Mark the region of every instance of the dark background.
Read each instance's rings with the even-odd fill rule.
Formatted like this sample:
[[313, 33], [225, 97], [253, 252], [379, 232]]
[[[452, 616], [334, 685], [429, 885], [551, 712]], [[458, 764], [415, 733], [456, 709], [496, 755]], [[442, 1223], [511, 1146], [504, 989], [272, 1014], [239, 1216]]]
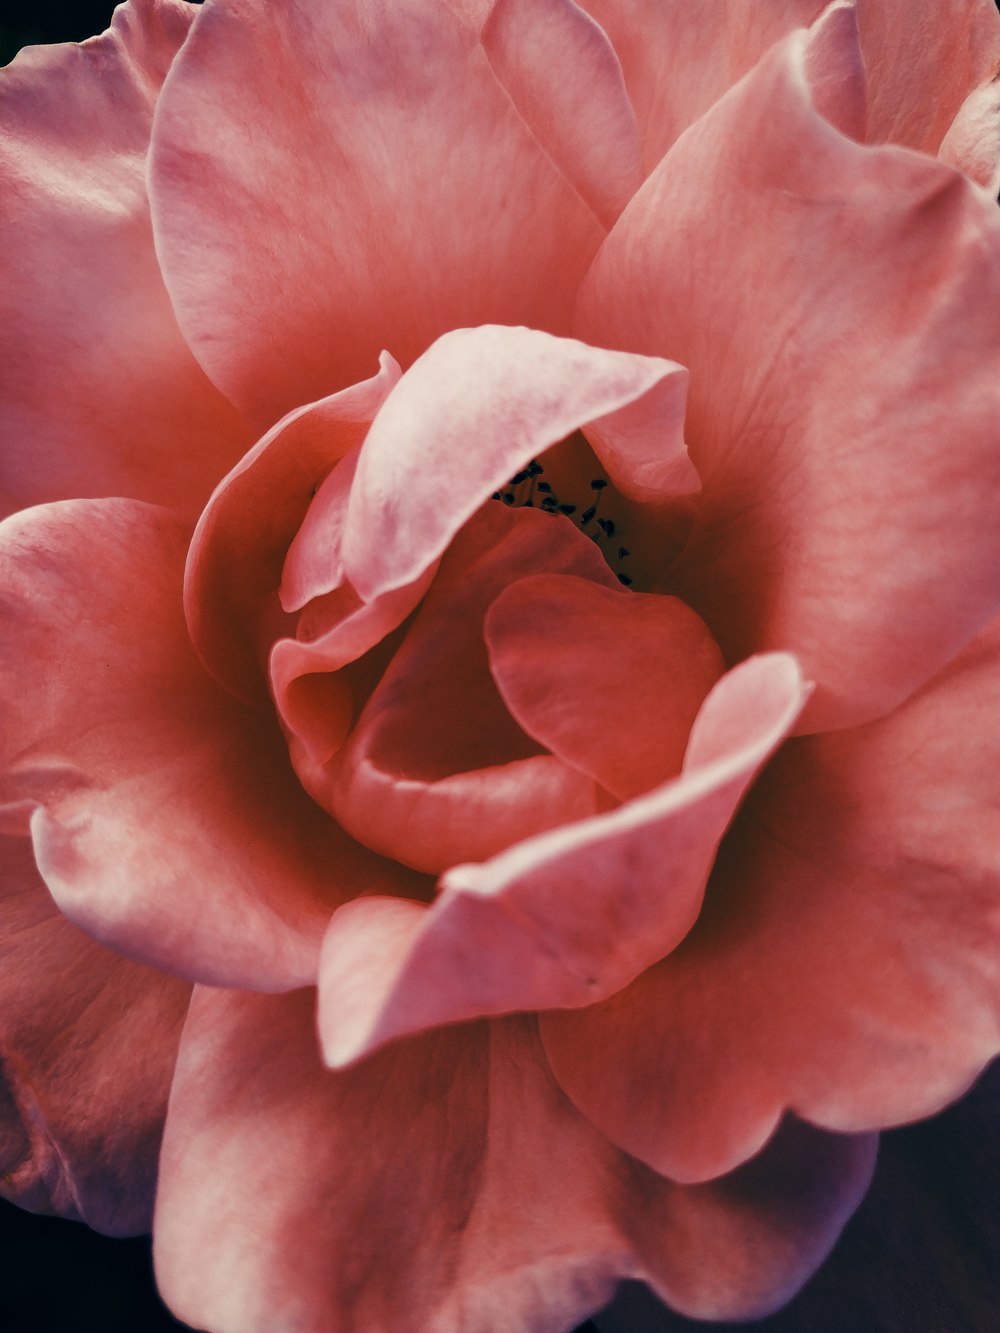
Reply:
[[[934, 1121], [885, 1134], [875, 1185], [844, 1234], [831, 1260], [783, 1312], [753, 1325], [707, 1325], [675, 1317], [656, 1323], [656, 1333], [739, 1333], [743, 1329], [761, 1333], [998, 1333], [1000, 1310], [1000, 1062], [967, 1098]], [[78, 1224], [29, 1215], [0, 1200], [0, 1328], [7, 1333], [166, 1333], [187, 1328], [173, 1319], [158, 1298], [152, 1279], [148, 1239], [108, 1240]], [[114, 5], [104, 0], [77, 0], [71, 4], [46, 0], [0, 1], [0, 64], [10, 61], [23, 44], [83, 39], [106, 28]], [[626, 1311], [640, 1297], [626, 1288], [619, 1308]], [[595, 1333], [595, 1325], [587, 1324], [577, 1333]]]

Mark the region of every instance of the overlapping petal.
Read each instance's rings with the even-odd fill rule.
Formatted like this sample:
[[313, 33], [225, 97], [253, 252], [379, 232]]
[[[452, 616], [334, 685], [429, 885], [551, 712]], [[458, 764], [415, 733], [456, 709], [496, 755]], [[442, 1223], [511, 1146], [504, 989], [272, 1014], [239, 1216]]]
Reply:
[[441, 893], [433, 905], [389, 904], [375, 898], [350, 904], [335, 913], [324, 941], [320, 972], [319, 1026], [328, 1063], [343, 1066], [395, 1038], [441, 1024], [523, 1010], [589, 1006], [618, 990], [677, 945], [696, 920], [711, 864], [722, 835], [752, 778], [793, 724], [808, 692], [793, 658], [776, 653], [746, 663], [722, 679], [705, 702], [694, 729], [681, 776], [612, 811], [523, 840], [484, 864], [456, 866], [441, 879]]
[[184, 983], [131, 962], [93, 942], [59, 913], [37, 871], [29, 839], [0, 835], [0, 896], [3, 912], [0, 928], [0, 1193], [32, 1211], [58, 1213], [115, 1236], [137, 1233], [150, 1228], [161, 1134], [174, 1062], [191, 987]]
[[289, 410], [361, 379], [386, 345], [405, 367], [447, 329], [494, 321], [567, 331], [575, 291], [603, 233], [601, 226], [532, 135], [493, 74], [475, 31], [460, 20], [445, 0], [401, 0], [374, 10], [360, 0], [331, 5], [319, 0], [218, 0], [200, 13], [161, 99], [153, 136], [151, 191], [157, 247], [175, 308], [189, 344], [213, 381], [263, 429]]
[[[859, 66], [852, 11], [838, 6], [811, 32], [790, 37], [678, 142], [630, 205], [603, 247], [583, 291], [579, 325], [583, 336], [678, 359], [691, 371], [686, 437], [704, 486], [696, 526], [669, 585], [703, 615], [730, 660], [768, 647], [794, 650], [818, 688], [802, 725], [814, 728], [853, 724], [887, 712], [951, 658], [989, 617], [999, 601], [998, 547], [992, 539], [1000, 493], [996, 424], [1000, 410], [1000, 218], [984, 194], [944, 164], [891, 147], [863, 148], [834, 128], [850, 122]], [[740, 210], [718, 208], [720, 196], [738, 191]]]
[[414, 892], [414, 877], [357, 847], [298, 788], [274, 719], [231, 700], [203, 671], [187, 639], [181, 607], [181, 580], [187, 531], [165, 512], [130, 501], [77, 502], [37, 508], [6, 520], [0, 533], [3, 568], [4, 799], [16, 828], [30, 824], [40, 869], [58, 904], [72, 920], [129, 955], [175, 973], [211, 982], [279, 989], [313, 980], [322, 935], [332, 908], [360, 891]]
[[315, 1054], [311, 993], [263, 997], [197, 989], [185, 1033], [164, 1142], [155, 1236], [156, 1267], [162, 1292], [182, 1319], [226, 1333], [272, 1333], [277, 1326], [309, 1333], [405, 1333], [431, 1327], [442, 1333], [510, 1333], [570, 1326], [606, 1302], [619, 1275], [643, 1276], [679, 1307], [704, 1316], [761, 1313], [779, 1303], [823, 1257], [869, 1180], [874, 1146], [868, 1138], [828, 1136], [793, 1125], [754, 1164], [725, 1181], [690, 1190], [675, 1186], [618, 1152], [573, 1111], [550, 1078], [530, 1020], [520, 1019], [429, 1034], [342, 1073], [322, 1071]]
[[930, 685], [891, 717], [858, 729], [800, 739], [785, 746], [760, 780], [724, 844], [697, 925], [680, 948], [612, 999], [585, 1012], [545, 1015], [542, 1033], [559, 1082], [587, 1115], [627, 1150], [677, 1179], [701, 1179], [725, 1171], [757, 1150], [788, 1106], [814, 1123], [846, 1131], [881, 1127], [932, 1114], [963, 1092], [1000, 1044], [1000, 752], [1000, 732], [992, 723], [1000, 690], [1000, 626], [995, 625]]
[[133, 0], [117, 9], [109, 32], [87, 42], [26, 49], [0, 78], [0, 189], [4, 202], [0, 233], [0, 362], [3, 386], [1, 486], [19, 506], [78, 496], [124, 495], [168, 505], [193, 518], [217, 479], [250, 443], [249, 427], [207, 380], [180, 335], [154, 254], [144, 176], [153, 112], [165, 76], [188, 31], [194, 9], [180, 0]]

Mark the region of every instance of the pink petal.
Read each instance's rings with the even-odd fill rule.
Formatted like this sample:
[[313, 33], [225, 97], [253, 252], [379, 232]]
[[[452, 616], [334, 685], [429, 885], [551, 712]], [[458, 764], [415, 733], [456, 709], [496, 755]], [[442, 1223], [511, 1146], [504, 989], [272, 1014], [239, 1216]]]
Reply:
[[725, 669], [718, 649], [700, 618], [674, 598], [616, 590], [566, 575], [538, 574], [512, 583], [494, 602], [485, 621], [490, 667], [508, 708], [526, 732], [559, 757], [589, 775], [620, 800], [638, 796], [679, 773], [691, 728], [703, 700]]
[[983, 187], [995, 198], [1000, 190], [1000, 76], [991, 82], [969, 94], [942, 140], [939, 151], [941, 159], [958, 168]]
[[341, 1067], [398, 1037], [442, 1024], [522, 1010], [588, 1006], [611, 995], [677, 946], [696, 919], [716, 847], [746, 788], [796, 718], [806, 692], [793, 658], [776, 655], [746, 663], [723, 679], [708, 698], [696, 723], [683, 776], [613, 811], [530, 838], [484, 864], [457, 866], [442, 878], [442, 892], [432, 907], [390, 908], [376, 901], [350, 904], [335, 914], [324, 942], [320, 973], [320, 1028], [327, 1062]]
[[[687, 434], [704, 489], [694, 532], [668, 586], [704, 616], [729, 660], [771, 647], [794, 650], [818, 688], [803, 725], [813, 728], [846, 725], [886, 713], [954, 655], [998, 605], [997, 548], [992, 538], [1000, 495], [996, 423], [1000, 409], [1000, 218], [980, 189], [931, 159], [888, 148], [863, 148], [838, 133], [813, 104], [810, 89], [815, 84], [824, 109], [848, 125], [859, 59], [850, 10], [840, 6], [812, 32], [789, 38], [677, 144], [626, 211], [598, 258], [583, 292], [580, 328], [619, 346], [674, 357], [691, 369]], [[717, 199], [736, 191], [741, 209], [719, 209]]]
[[432, 1328], [438, 1333], [543, 1333], [573, 1326], [606, 1302], [619, 1275], [643, 1276], [683, 1308], [707, 1315], [757, 1313], [786, 1299], [825, 1254], [871, 1177], [872, 1143], [792, 1126], [753, 1164], [730, 1179], [695, 1189], [678, 1188], [621, 1155], [573, 1111], [551, 1080], [530, 1020], [511, 1020], [422, 1037], [347, 1072], [324, 1072], [315, 1056], [311, 993], [266, 997], [197, 989], [187, 1024], [168, 1117], [154, 1227], [158, 1285], [177, 1314], [191, 1324], [224, 1333], [359, 1333]]
[[572, 572], [608, 586], [616, 582], [595, 545], [565, 518], [531, 509], [509, 510], [499, 503], [488, 503], [454, 542], [417, 617], [353, 728], [348, 742], [328, 766], [321, 784], [309, 789], [353, 836], [375, 850], [421, 870], [438, 873], [463, 860], [488, 858], [523, 837], [596, 812], [597, 794], [592, 780], [543, 751], [512, 719], [490, 674], [483, 628], [489, 606], [508, 584], [535, 568]]
[[236, 693], [250, 700], [260, 695], [263, 681], [261, 658], [266, 656], [282, 618], [277, 596], [285, 557], [318, 489], [338, 463], [356, 449], [400, 372], [393, 359], [383, 352], [376, 375], [323, 400], [296, 409], [270, 430], [220, 483], [200, 519], [191, 544], [185, 578], [185, 609], [192, 640], [209, 671]]
[[360, 379], [384, 345], [406, 366], [447, 329], [493, 321], [566, 331], [576, 289], [603, 233], [594, 216], [553, 165], [498, 84], [475, 33], [454, 15], [445, 0], [401, 0], [374, 9], [364, 0], [333, 5], [307, 0], [219, 0], [199, 13], [158, 111], [151, 166], [154, 225], [167, 284], [187, 340], [212, 379], [264, 429], [290, 408]]
[[625, 87], [619, 60], [604, 31], [571, 0], [494, 0], [480, 34], [483, 47], [494, 72], [531, 131], [559, 169], [606, 226], [611, 226], [642, 180], [639, 139], [635, 118]]
[[301, 791], [288, 765], [283, 739], [268, 712], [259, 714], [230, 699], [205, 675], [190, 649], [181, 613], [181, 577], [187, 533], [162, 511], [128, 501], [78, 502], [37, 508], [8, 519], [0, 529], [3, 560], [5, 801], [24, 826], [29, 819], [41, 873], [61, 909], [88, 932], [137, 959], [172, 972], [210, 982], [281, 989], [313, 979], [322, 934], [331, 910], [357, 892], [421, 893], [421, 882], [355, 846]]
[[150, 1229], [160, 1139], [170, 1081], [190, 988], [183, 983], [133, 963], [95, 944], [60, 915], [37, 871], [28, 838], [0, 836], [0, 923], [0, 1192], [24, 1208], [74, 1218], [110, 1235], [128, 1235]]
[[[575, 430], [647, 398], [645, 413], [637, 410], [628, 420], [637, 435], [636, 463], [641, 466], [648, 458], [649, 417], [664, 424], [671, 458], [684, 446], [672, 437], [679, 432], [675, 376], [683, 386], [684, 370], [663, 360], [622, 355], [525, 328], [487, 327], [459, 330], [443, 337], [408, 371], [387, 400], [365, 441], [351, 494], [343, 539], [344, 566], [365, 601], [412, 581], [446, 549], [452, 537], [488, 496], [528, 461]], [[606, 432], [615, 442], [616, 457], [624, 458], [627, 446], [612, 425]]]
[[0, 486], [21, 506], [80, 495], [127, 495], [168, 505], [194, 517], [214, 483], [249, 443], [248, 427], [208, 382], [179, 334], [153, 249], [143, 174], [152, 118], [163, 79], [188, 31], [193, 8], [176, 0], [133, 0], [117, 9], [109, 32], [88, 42], [25, 49], [0, 77], [0, 190], [5, 203], [0, 228], [0, 358], [5, 370]]
[[693, 1180], [724, 1172], [757, 1150], [786, 1108], [830, 1130], [869, 1130], [930, 1115], [961, 1093], [1000, 1047], [1000, 813], [996, 796], [1000, 733], [993, 723], [1000, 686], [1000, 630], [998, 624], [934, 682], [891, 717], [858, 729], [802, 739], [785, 747], [758, 784], [723, 847], [698, 924], [679, 949], [614, 998], [585, 1012], [545, 1015], [542, 1033], [558, 1079], [577, 1105], [623, 1148], [676, 1179]]

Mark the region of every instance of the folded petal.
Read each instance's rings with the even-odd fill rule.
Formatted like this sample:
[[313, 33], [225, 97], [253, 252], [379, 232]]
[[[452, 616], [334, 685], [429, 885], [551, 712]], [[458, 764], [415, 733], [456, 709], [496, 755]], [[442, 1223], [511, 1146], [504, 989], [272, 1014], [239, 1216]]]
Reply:
[[568, 519], [531, 509], [510, 510], [500, 503], [487, 503], [453, 543], [417, 616], [357, 720], [346, 744], [309, 789], [352, 835], [376, 851], [435, 875], [464, 860], [489, 858], [519, 839], [596, 812], [598, 794], [590, 777], [543, 750], [511, 716], [491, 677], [483, 628], [488, 607], [508, 584], [536, 568], [570, 572], [608, 588], [616, 581], [597, 548]]
[[0, 835], [0, 1193], [25, 1208], [81, 1220], [97, 1230], [118, 1236], [150, 1229], [161, 1133], [174, 1062], [190, 991], [189, 985], [124, 959], [92, 941], [59, 913], [37, 871], [29, 839]]
[[785, 746], [761, 779], [724, 844], [697, 925], [679, 948], [614, 998], [585, 1012], [544, 1015], [543, 1037], [559, 1081], [580, 1108], [621, 1146], [676, 1179], [693, 1180], [724, 1172], [759, 1149], [786, 1108], [821, 1126], [854, 1131], [889, 1126], [932, 1114], [961, 1093], [1000, 1048], [1000, 803], [997, 782], [1000, 734], [993, 724], [1000, 685], [1000, 626], [996, 626], [933, 683], [891, 717], [862, 728], [798, 740]]
[[365, 0], [333, 5], [317, 0], [219, 0], [199, 13], [158, 109], [151, 163], [151, 193], [158, 250], [179, 321], [195, 354], [214, 381], [264, 429], [288, 410], [362, 378], [384, 345], [406, 366], [447, 329], [496, 321], [566, 331], [577, 286], [603, 234], [599, 223], [536, 141], [493, 74], [475, 31], [459, 20], [445, 0], [405, 0], [375, 9]]
[[704, 699], [724, 671], [721, 655], [703, 622], [678, 599], [613, 589], [573, 576], [542, 573], [515, 581], [493, 602], [485, 622], [490, 668], [510, 711], [526, 732], [561, 759], [586, 773], [623, 801], [648, 791], [679, 772], [694, 720]]
[[[446, 549], [452, 537], [488, 496], [537, 455], [580, 428], [644, 401], [646, 412], [634, 411], [625, 422], [635, 437], [635, 466], [641, 470], [648, 461], [650, 418], [664, 427], [660, 448], [672, 458], [683, 452], [676, 395], [684, 389], [684, 369], [663, 360], [609, 352], [531, 329], [488, 326], [456, 331], [441, 338], [406, 374], [388, 398], [365, 441], [351, 493], [343, 537], [343, 556], [348, 576], [365, 600], [412, 581]], [[628, 470], [628, 443], [611, 422], [605, 426], [619, 469]]]
[[159, 1288], [183, 1320], [224, 1333], [395, 1333], [432, 1327], [439, 1333], [541, 1333], [572, 1326], [606, 1302], [619, 1275], [645, 1276], [681, 1307], [701, 1314], [761, 1312], [785, 1299], [825, 1254], [870, 1179], [872, 1143], [794, 1127], [754, 1164], [729, 1180], [694, 1189], [679, 1188], [619, 1154], [572, 1109], [550, 1079], [530, 1020], [511, 1020], [425, 1036], [343, 1073], [324, 1072], [315, 1055], [311, 993], [264, 997], [197, 989], [185, 1032], [164, 1142], [154, 1241]]
[[168, 505], [194, 518], [210, 489], [250, 441], [248, 426], [205, 378], [177, 328], [153, 249], [144, 176], [153, 112], [163, 80], [190, 27], [193, 7], [178, 0], [131, 0], [117, 9], [108, 32], [85, 43], [26, 48], [0, 76], [0, 188], [5, 204], [0, 229], [0, 363], [4, 368], [0, 486], [21, 506], [77, 496], [124, 495]]
[[588, 1006], [611, 995], [677, 946], [696, 920], [715, 850], [747, 786], [796, 718], [807, 693], [793, 658], [778, 654], [749, 662], [725, 676], [706, 701], [693, 730], [683, 775], [615, 810], [526, 839], [484, 864], [456, 866], [441, 879], [442, 892], [432, 907], [390, 908], [376, 900], [350, 904], [333, 915], [324, 943], [320, 972], [319, 1021], [325, 1056], [331, 1065], [345, 1065], [389, 1041], [436, 1025], [522, 1010]]
[[[795, 651], [818, 688], [801, 725], [807, 729], [854, 724], [888, 712], [953, 657], [999, 603], [998, 546], [992, 538], [999, 499], [1000, 220], [992, 203], [962, 176], [930, 158], [854, 143], [830, 123], [850, 124], [859, 58], [851, 10], [840, 5], [813, 30], [788, 38], [676, 145], [630, 205], [603, 247], [583, 291], [579, 329], [614, 345], [675, 358], [691, 371], [686, 435], [704, 485], [693, 533], [668, 585], [705, 618], [729, 660], [772, 647]], [[737, 212], [718, 207], [718, 199], [736, 190], [743, 204]]]
[[0, 531], [2, 565], [4, 744], [3, 796], [12, 820], [30, 824], [41, 874], [62, 910], [90, 933], [142, 962], [208, 982], [281, 989], [313, 979], [323, 930], [334, 907], [360, 891], [412, 892], [413, 878], [355, 846], [302, 792], [288, 764], [283, 740], [269, 712], [258, 713], [229, 698], [204, 672], [191, 650], [181, 611], [181, 580], [187, 532], [163, 511], [129, 501], [77, 502], [36, 508], [6, 520]]

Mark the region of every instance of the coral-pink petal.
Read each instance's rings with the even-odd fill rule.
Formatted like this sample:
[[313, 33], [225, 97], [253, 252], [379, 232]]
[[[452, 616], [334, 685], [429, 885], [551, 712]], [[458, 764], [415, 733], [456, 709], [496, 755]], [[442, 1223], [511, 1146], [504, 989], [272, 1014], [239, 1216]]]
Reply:
[[211, 673], [236, 693], [251, 699], [262, 694], [264, 659], [282, 618], [278, 595], [284, 561], [319, 488], [332, 470], [359, 445], [387, 394], [400, 376], [394, 360], [383, 352], [376, 374], [323, 400], [297, 408], [270, 430], [219, 484], [199, 520], [188, 555], [184, 591], [187, 622], [196, 649]]
[[606, 226], [611, 226], [642, 180], [640, 144], [634, 112], [626, 92], [620, 62], [603, 29], [571, 0], [495, 0], [481, 32], [482, 43], [493, 70], [533, 134], [563, 174]]
[[492, 604], [485, 623], [491, 670], [509, 709], [524, 729], [560, 758], [587, 773], [620, 800], [639, 795], [680, 772], [691, 728], [702, 702], [725, 669], [720, 653], [701, 618], [675, 598], [602, 587], [575, 576], [540, 574], [513, 582]]
[[679, 368], [661, 360], [610, 352], [527, 328], [488, 326], [458, 330], [439, 339], [407, 373], [389, 396], [365, 442], [352, 489], [343, 541], [344, 560], [351, 581], [365, 599], [410, 582], [444, 551], [454, 534], [491, 494], [528, 461], [580, 427], [639, 400]]
[[603, 233], [598, 221], [540, 147], [500, 86], [475, 33], [441, 0], [399, 0], [374, 10], [368, 0], [218, 0], [199, 14], [162, 98], [155, 126], [151, 163], [151, 194], [158, 251], [182, 329], [209, 376], [264, 429], [297, 404], [316, 399], [361, 377], [384, 345], [406, 366], [448, 329], [493, 321], [566, 331], [576, 289]]
[[827, 1128], [852, 1131], [887, 1126], [932, 1114], [961, 1093], [1000, 1048], [1000, 729], [993, 725], [1000, 688], [1000, 623], [925, 689], [889, 718], [855, 729], [790, 742], [764, 774], [725, 842], [697, 925], [680, 948], [613, 999], [584, 1013], [544, 1016], [543, 1035], [558, 1078], [578, 1106], [622, 1147], [678, 1179], [700, 1179], [725, 1171], [754, 1152], [786, 1107]]
[[307, 1333], [382, 1333], [432, 1327], [439, 1333], [519, 1333], [572, 1327], [606, 1303], [619, 1276], [646, 1277], [665, 1298], [702, 1317], [761, 1314], [788, 1298], [826, 1254], [871, 1177], [872, 1141], [825, 1135], [804, 1126], [788, 1125], [756, 1162], [726, 1180], [691, 1189], [676, 1186], [619, 1153], [574, 1111], [551, 1079], [530, 1018], [431, 1033], [344, 1072], [324, 1071], [316, 1056], [311, 991], [276, 998], [197, 988], [184, 1034], [162, 1156], [154, 1241], [158, 1286], [182, 1320], [223, 1333], [271, 1333], [278, 1328]]
[[78, 501], [37, 508], [7, 519], [0, 529], [2, 568], [4, 747], [2, 794], [14, 820], [29, 821], [41, 873], [62, 910], [90, 933], [137, 959], [193, 979], [274, 990], [302, 984], [314, 978], [320, 940], [331, 910], [360, 891], [411, 893], [414, 878], [360, 849], [300, 790], [273, 717], [236, 704], [205, 674], [190, 648], [181, 611], [181, 580], [187, 532], [163, 511], [130, 501]]
[[958, 168], [988, 191], [992, 198], [1000, 192], [1000, 68], [997, 76], [992, 82], [973, 91], [963, 103], [941, 142], [939, 153], [941, 159]]
[[616, 581], [595, 546], [566, 518], [488, 502], [467, 526], [446, 555], [423, 607], [353, 728], [350, 739], [327, 770], [325, 787], [313, 793], [355, 837], [374, 849], [421, 870], [439, 873], [462, 861], [487, 859], [519, 839], [596, 812], [597, 794], [592, 779], [541, 750], [509, 714], [490, 673], [483, 627], [488, 607], [510, 582], [537, 568], [569, 572], [611, 587]]
[[37, 871], [29, 839], [0, 835], [0, 1053], [0, 1194], [33, 1211], [71, 1217], [107, 1234], [126, 1235], [150, 1230], [159, 1146], [173, 1066], [190, 989], [185, 983], [135, 964], [95, 943], [60, 915]]
[[[413, 932], [407, 948], [393, 947], [393, 967], [373, 963], [383, 909], [374, 902], [334, 913], [324, 945], [320, 979], [320, 1010], [325, 1054], [330, 1065], [344, 1065], [395, 1038], [437, 1025], [521, 1010], [588, 1006], [620, 989], [679, 943], [696, 919], [716, 848], [748, 784], [796, 719], [806, 693], [794, 659], [778, 654], [750, 661], [724, 677], [706, 701], [692, 734], [690, 758], [683, 776], [613, 811], [530, 838], [484, 864], [456, 866], [441, 879], [441, 894]], [[354, 979], [355, 968], [376, 983], [360, 987]]]
[[132, 0], [116, 10], [109, 32], [88, 42], [25, 49], [0, 78], [0, 189], [5, 203], [0, 228], [0, 356], [4, 377], [0, 486], [21, 506], [76, 496], [126, 495], [165, 504], [194, 517], [213, 485], [251, 440], [247, 425], [209, 383], [179, 334], [154, 253], [143, 175], [153, 113], [163, 79], [188, 31], [194, 9], [177, 0]]
[[[703, 615], [729, 659], [771, 647], [794, 650], [818, 688], [802, 723], [807, 729], [852, 724], [885, 713], [949, 660], [990, 616], [998, 601], [998, 546], [992, 538], [1000, 496], [996, 423], [1000, 409], [1000, 216], [981, 190], [937, 161], [889, 147], [865, 148], [840, 135], [814, 106], [810, 89], [818, 85], [842, 118], [858, 55], [851, 11], [841, 5], [811, 33], [789, 37], [675, 146], [620, 219], [584, 285], [580, 332], [626, 348], [675, 358], [691, 370], [686, 436], [703, 483], [698, 522], [670, 586]], [[735, 189], [746, 206], [736, 212], [717, 207], [717, 199]]]

